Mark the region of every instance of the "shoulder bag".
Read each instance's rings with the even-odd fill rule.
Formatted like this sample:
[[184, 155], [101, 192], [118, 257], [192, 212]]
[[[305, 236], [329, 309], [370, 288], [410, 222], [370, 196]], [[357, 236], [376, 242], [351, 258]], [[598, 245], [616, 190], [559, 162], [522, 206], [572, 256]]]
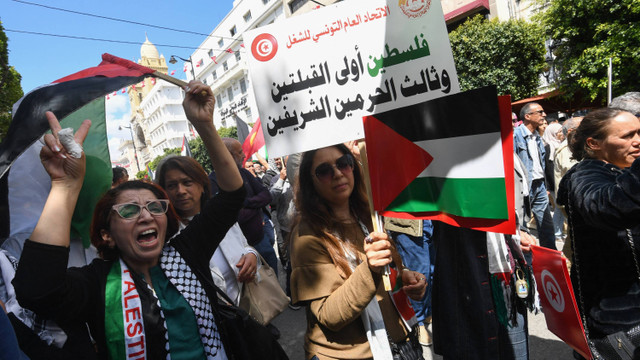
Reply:
[[262, 325], [266, 325], [270, 323], [272, 319], [284, 311], [289, 304], [290, 300], [282, 289], [273, 269], [269, 267], [263, 258], [260, 255], [258, 260], [262, 263], [257, 272], [257, 279], [243, 284], [242, 290], [239, 303], [239, 307], [244, 310]]
[[265, 359], [280, 360], [288, 360], [288, 356], [278, 342], [267, 328], [252, 318], [247, 312], [236, 306], [226, 293], [218, 288], [214, 283], [209, 271], [205, 272], [199, 267], [191, 267], [210, 298], [216, 300], [211, 305], [215, 320], [219, 330], [223, 336], [223, 341], [227, 357], [231, 360], [261, 360]]

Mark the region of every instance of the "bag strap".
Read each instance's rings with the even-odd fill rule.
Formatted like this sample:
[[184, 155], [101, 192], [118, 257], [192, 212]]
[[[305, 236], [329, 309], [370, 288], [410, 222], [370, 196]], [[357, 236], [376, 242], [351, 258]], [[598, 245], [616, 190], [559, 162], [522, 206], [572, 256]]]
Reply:
[[582, 284], [580, 273], [580, 263], [577, 250], [575, 233], [573, 224], [574, 220], [571, 194], [572, 194], [572, 185], [570, 181], [567, 181], [568, 187], [567, 191], [568, 195], [567, 207], [568, 211], [568, 221], [572, 252], [573, 252], [573, 266], [575, 266], [578, 289], [578, 297], [580, 310], [580, 314], [586, 339], [589, 345], [590, 337], [587, 325], [584, 302]]
[[635, 241], [633, 237], [630, 229], [625, 229], [629, 245], [632, 252], [634, 262], [636, 270], [636, 274], [638, 277], [639, 283], [640, 281], [640, 267], [635, 248]]

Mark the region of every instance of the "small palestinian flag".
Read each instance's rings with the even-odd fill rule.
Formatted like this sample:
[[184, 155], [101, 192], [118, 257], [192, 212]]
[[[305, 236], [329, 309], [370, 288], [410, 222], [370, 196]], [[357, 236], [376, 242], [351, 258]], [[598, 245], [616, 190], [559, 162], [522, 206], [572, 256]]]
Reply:
[[447, 96], [411, 106], [365, 117], [364, 124], [374, 207], [381, 215], [404, 218], [419, 218], [439, 220], [457, 226], [502, 233], [515, 233], [515, 221], [513, 183], [513, 147], [509, 97], [497, 97], [495, 87], [488, 87]]

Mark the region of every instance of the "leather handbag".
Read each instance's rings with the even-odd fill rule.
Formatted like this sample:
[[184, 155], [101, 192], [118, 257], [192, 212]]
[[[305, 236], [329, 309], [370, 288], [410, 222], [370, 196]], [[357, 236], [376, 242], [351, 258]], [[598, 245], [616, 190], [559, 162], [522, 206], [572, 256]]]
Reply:
[[218, 328], [221, 333], [227, 356], [229, 360], [261, 360], [265, 359], [280, 360], [289, 360], [287, 354], [266, 326], [259, 323], [245, 311], [235, 305], [228, 295], [214, 284], [209, 271], [203, 271], [202, 267], [194, 267], [195, 274], [202, 283], [209, 297], [217, 300], [212, 304], [212, 309]]
[[409, 334], [407, 338], [400, 342], [394, 342], [390, 339], [389, 339], [393, 360], [423, 360], [423, 350], [422, 346], [419, 342], [417, 330], [418, 326], [416, 325]]
[[261, 265], [257, 272], [256, 280], [244, 283], [241, 294], [239, 303], [239, 307], [244, 310], [258, 322], [263, 325], [269, 324], [271, 320], [284, 311], [289, 304], [290, 300], [282, 289], [273, 269], [269, 267], [264, 259], [260, 256]]
[[288, 360], [288, 356], [280, 345], [267, 328], [253, 319], [249, 314], [242, 309], [232, 304], [232, 302], [224, 292], [215, 287], [220, 299], [213, 310], [219, 325], [220, 331], [224, 333], [226, 341], [225, 344], [228, 348], [227, 356], [232, 360], [260, 360], [264, 359], [283, 360]]

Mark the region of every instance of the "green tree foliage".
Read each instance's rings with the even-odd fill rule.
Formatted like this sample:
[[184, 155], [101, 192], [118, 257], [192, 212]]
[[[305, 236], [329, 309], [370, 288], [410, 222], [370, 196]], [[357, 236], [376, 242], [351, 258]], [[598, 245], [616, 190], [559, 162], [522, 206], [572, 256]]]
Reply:
[[236, 126], [232, 126], [230, 127], [221, 127], [218, 131], [219, 135], [224, 138], [224, 137], [228, 137], [238, 139], [237, 128]]
[[548, 36], [560, 43], [554, 52], [557, 57], [555, 63], [559, 73], [559, 88], [569, 96], [580, 94], [586, 94], [593, 100], [603, 103], [606, 99], [608, 78], [607, 73], [609, 58], [613, 61], [613, 79], [612, 83], [614, 96], [630, 91], [640, 91], [640, 0], [551, 0], [547, 9], [538, 18], [544, 26]]
[[544, 58], [545, 53], [543, 32], [539, 26], [520, 20], [513, 20], [500, 22], [496, 19], [486, 21], [481, 15], [477, 15], [464, 23], [449, 34], [451, 46], [462, 92], [468, 90], [489, 85], [496, 85], [499, 95], [511, 95], [514, 101], [531, 96], [536, 94], [539, 82], [539, 77], [545, 63]]
[[6, 136], [11, 119], [11, 112], [13, 104], [23, 96], [23, 91], [21, 87], [21, 75], [16, 71], [14, 67], [9, 65], [8, 52], [8, 40], [1, 22], [0, 23], [0, 142]]
[[[201, 164], [207, 173], [211, 172], [213, 170], [209, 156], [201, 138], [199, 137], [188, 142], [193, 158]], [[180, 155], [181, 151], [181, 148], [174, 148], [170, 149], [164, 149], [164, 154], [157, 157], [149, 163], [150, 168], [154, 171], [156, 170], [159, 163], [163, 158], [171, 154]], [[227, 137], [237, 138], [237, 130], [235, 126], [231, 127], [223, 127], [218, 130], [219, 135], [224, 138]], [[145, 177], [146, 170], [137, 173], [136, 177], [140, 179]]]
[[165, 148], [164, 150], [164, 154], [156, 157], [156, 158], [152, 160], [149, 164], [150, 169], [154, 171], [156, 170], [159, 163], [163, 158], [169, 155], [180, 155], [181, 151], [181, 148]]
[[192, 157], [201, 164], [207, 173], [211, 172], [213, 170], [209, 156], [201, 138], [199, 137], [195, 139], [190, 141], [189, 142], [189, 146], [191, 150]]
[[147, 177], [147, 173], [146, 169], [144, 170], [142, 170], [137, 173], [136, 172], [135, 178], [139, 180], [145, 179]]

